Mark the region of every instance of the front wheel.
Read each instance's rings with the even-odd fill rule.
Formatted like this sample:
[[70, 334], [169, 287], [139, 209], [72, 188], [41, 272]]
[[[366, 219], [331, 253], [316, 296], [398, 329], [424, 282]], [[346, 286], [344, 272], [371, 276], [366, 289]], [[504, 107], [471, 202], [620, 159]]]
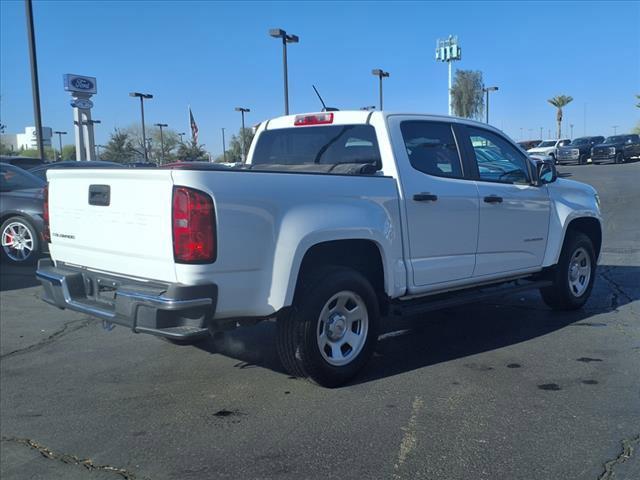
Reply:
[[581, 165], [583, 165], [587, 163], [587, 155], [580, 155], [579, 158], [578, 164]]
[[622, 152], [621, 152], [617, 154], [615, 158], [615, 163], [619, 164], [624, 162], [624, 157]]
[[296, 296], [292, 310], [277, 320], [277, 347], [283, 366], [291, 375], [307, 377], [324, 387], [338, 387], [352, 379], [365, 365], [373, 353], [377, 339], [380, 313], [376, 294], [367, 278], [353, 269], [341, 267], [325, 267], [303, 280], [303, 284]]
[[582, 233], [576, 232], [566, 239], [559, 261], [552, 274], [553, 285], [540, 290], [544, 302], [554, 310], [573, 310], [581, 308], [589, 298], [595, 278], [596, 260], [594, 248], [591, 239]]

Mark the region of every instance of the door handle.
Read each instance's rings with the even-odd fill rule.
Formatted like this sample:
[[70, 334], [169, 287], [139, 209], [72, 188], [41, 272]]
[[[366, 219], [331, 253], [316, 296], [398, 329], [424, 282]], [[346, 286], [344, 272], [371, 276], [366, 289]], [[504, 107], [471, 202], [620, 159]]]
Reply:
[[499, 196], [495, 195], [492, 195], [484, 197], [484, 202], [487, 203], [501, 203], [503, 202], [503, 198]]
[[414, 194], [413, 196], [413, 200], [416, 201], [422, 202], [429, 201], [437, 201], [438, 197], [437, 195], [429, 193], [420, 193], [418, 194]]

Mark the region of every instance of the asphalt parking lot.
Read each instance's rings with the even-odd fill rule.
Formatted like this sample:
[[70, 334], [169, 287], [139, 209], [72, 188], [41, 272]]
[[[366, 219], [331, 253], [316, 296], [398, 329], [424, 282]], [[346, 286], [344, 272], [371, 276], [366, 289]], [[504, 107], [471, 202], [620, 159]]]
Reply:
[[409, 330], [383, 338], [369, 367], [353, 384], [336, 390], [323, 389], [284, 375], [275, 354], [273, 323], [233, 332], [217, 345], [178, 346], [121, 328], [106, 332], [99, 321], [50, 307], [41, 302], [32, 269], [1, 266], [0, 339], [0, 476], [4, 479], [313, 479], [640, 479], [640, 162], [620, 165], [559, 166], [560, 175], [592, 184], [600, 191], [605, 219], [604, 246], [593, 296], [583, 310], [570, 313], [552, 313], [534, 292], [452, 309], [389, 328]]

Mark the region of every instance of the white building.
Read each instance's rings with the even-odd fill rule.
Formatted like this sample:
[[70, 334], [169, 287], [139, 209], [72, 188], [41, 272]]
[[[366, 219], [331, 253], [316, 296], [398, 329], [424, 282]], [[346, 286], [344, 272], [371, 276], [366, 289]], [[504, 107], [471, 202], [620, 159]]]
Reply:
[[[37, 142], [36, 127], [30, 126], [25, 128], [24, 133], [12, 134], [2, 134], [1, 143], [10, 149], [17, 151], [31, 149], [37, 149]], [[52, 129], [49, 127], [43, 127], [43, 141], [44, 147], [52, 147]]]

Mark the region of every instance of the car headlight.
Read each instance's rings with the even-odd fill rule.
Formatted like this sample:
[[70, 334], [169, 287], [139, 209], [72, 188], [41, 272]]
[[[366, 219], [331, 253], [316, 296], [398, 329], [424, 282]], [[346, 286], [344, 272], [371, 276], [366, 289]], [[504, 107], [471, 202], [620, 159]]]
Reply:
[[609, 150], [609, 154], [611, 155], [615, 155], [616, 151], [615, 147], [610, 147]]

